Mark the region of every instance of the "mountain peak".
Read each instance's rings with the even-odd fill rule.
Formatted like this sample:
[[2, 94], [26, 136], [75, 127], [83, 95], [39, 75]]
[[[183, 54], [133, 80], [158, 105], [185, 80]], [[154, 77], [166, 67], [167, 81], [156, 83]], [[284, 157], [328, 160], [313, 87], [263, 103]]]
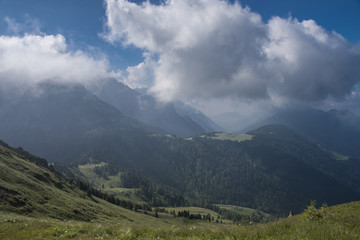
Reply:
[[185, 137], [199, 135], [204, 133], [207, 131], [214, 131], [211, 124], [211, 120], [198, 111], [186, 109], [178, 104], [172, 102], [166, 103], [159, 102], [153, 96], [142, 93], [130, 88], [114, 79], [108, 79], [95, 89], [93, 89], [94, 93], [102, 100], [114, 106], [126, 115], [136, 119], [141, 122], [163, 129], [163, 130], [181, 137]]

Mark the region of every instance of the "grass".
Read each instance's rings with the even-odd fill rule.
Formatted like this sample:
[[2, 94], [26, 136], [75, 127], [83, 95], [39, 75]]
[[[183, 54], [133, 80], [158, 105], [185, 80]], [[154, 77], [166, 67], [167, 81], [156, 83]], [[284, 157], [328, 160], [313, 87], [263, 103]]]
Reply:
[[86, 180], [90, 183], [95, 187], [105, 192], [115, 196], [121, 199], [127, 199], [140, 204], [145, 203], [135, 195], [136, 188], [122, 188], [121, 175], [122, 173], [120, 172], [115, 175], [111, 176], [107, 176], [106, 179], [100, 176], [94, 171], [96, 167], [103, 167], [107, 165], [106, 163], [102, 162], [97, 164], [84, 164], [78, 166], [79, 170]]
[[31, 217], [37, 217], [41, 218], [45, 216], [57, 219], [66, 220], [70, 219], [88, 221], [99, 219], [105, 220], [116, 219], [129, 219], [133, 221], [138, 218], [138, 214], [116, 206], [93, 196], [89, 196], [74, 185], [60, 177], [60, 176], [46, 168], [38, 166], [15, 153], [5, 148], [0, 146], [0, 211], [17, 213]]
[[242, 134], [235, 134], [219, 132], [218, 133], [214, 133], [210, 135], [205, 135], [201, 136], [203, 137], [220, 140], [227, 140], [240, 142], [248, 140], [252, 140], [253, 136], [252, 135]]
[[299, 215], [274, 222], [266, 224], [245, 225], [225, 224], [219, 224], [202, 221], [191, 221], [184, 219], [176, 218], [172, 219], [161, 219], [149, 218], [145, 215], [139, 215], [139, 218], [134, 221], [116, 220], [109, 221], [99, 220], [93, 222], [69, 221], [63, 221], [46, 218], [35, 218], [27, 217], [6, 213], [0, 213], [0, 239], [94, 239], [360, 239], [360, 201], [326, 208], [324, 217], [315, 221], [307, 220], [303, 215]]
[[87, 164], [79, 165], [78, 168], [80, 172], [84, 175], [87, 181], [91, 183], [91, 184], [100, 188], [104, 181], [103, 180], [103, 179], [98, 176], [94, 171], [96, 167], [103, 167], [107, 165], [107, 163], [101, 162], [102, 163], [94, 164]]
[[[250, 216], [258, 211], [259, 210], [243, 207], [230, 205], [226, 205], [218, 204], [217, 206], [221, 208], [225, 208], [225, 209], [233, 211], [240, 214]], [[270, 215], [264, 212], [260, 211], [266, 218], [270, 218]]]
[[339, 153], [337, 152], [332, 151], [333, 155], [334, 156], [336, 160], [345, 161], [350, 159], [350, 157]]
[[215, 217], [219, 214], [214, 211], [208, 209], [197, 207], [169, 207], [171, 208], [166, 208], [167, 211], [175, 211], [177, 213], [179, 211], [188, 211], [193, 214], [199, 214], [203, 215], [210, 214], [210, 215]]

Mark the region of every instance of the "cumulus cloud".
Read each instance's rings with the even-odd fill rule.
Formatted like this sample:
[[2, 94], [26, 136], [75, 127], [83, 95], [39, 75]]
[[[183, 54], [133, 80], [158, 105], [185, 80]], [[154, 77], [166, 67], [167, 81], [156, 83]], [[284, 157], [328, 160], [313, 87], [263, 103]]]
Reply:
[[122, 78], [122, 82], [128, 86], [135, 89], [136, 88], [148, 88], [151, 81], [153, 77], [153, 70], [155, 66], [156, 63], [152, 60], [151, 55], [147, 53], [144, 54], [145, 61], [138, 64], [139, 65], [133, 66], [128, 66], [126, 70], [127, 74], [127, 76]]
[[267, 99], [279, 101], [297, 100], [302, 101], [320, 101], [329, 97], [342, 98], [350, 93], [354, 87], [360, 80], [360, 51], [335, 32], [329, 32], [311, 20], [300, 21], [291, 18], [287, 19], [275, 17], [265, 23], [259, 14], [241, 6], [238, 2], [233, 3], [217, 0], [168, 0], [159, 5], [155, 5], [147, 1], [140, 5], [124, 0], [106, 0], [107, 32], [106, 39], [111, 42], [120, 42], [125, 45], [133, 45], [144, 50], [154, 56], [153, 72], [154, 82], [149, 90], [163, 100], [171, 100], [175, 98], [185, 98], [189, 99], [200, 98], [206, 99], [232, 96], [241, 99]]
[[26, 35], [22, 36], [0, 36], [0, 79], [1, 87], [11, 86], [15, 86], [23, 89], [44, 81], [54, 81], [64, 83], [82, 83], [84, 84], [117, 74], [108, 71], [108, 61], [104, 58], [96, 59], [82, 51], [69, 51], [64, 36], [60, 35]]
[[330, 96], [337, 98], [341, 98], [350, 93], [353, 88], [360, 80], [360, 69], [357, 67], [360, 63], [360, 53], [341, 36], [335, 32], [329, 33], [318, 25], [313, 20], [309, 20], [300, 22], [295, 19], [283, 19], [276, 17], [269, 21], [268, 25], [268, 34], [269, 40], [264, 44], [263, 48], [266, 55], [269, 68], [275, 76], [272, 89], [282, 95], [303, 100], [323, 100]]

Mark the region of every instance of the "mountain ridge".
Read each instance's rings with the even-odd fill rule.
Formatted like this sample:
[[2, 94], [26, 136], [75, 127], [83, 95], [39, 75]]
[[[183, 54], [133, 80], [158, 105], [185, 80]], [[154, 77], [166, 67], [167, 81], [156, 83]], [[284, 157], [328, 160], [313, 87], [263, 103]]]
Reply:
[[128, 132], [132, 132], [132, 135], [126, 136], [130, 139], [139, 135], [146, 135], [152, 132], [158, 132], [159, 130], [136, 121], [124, 115], [114, 107], [100, 100], [94, 95], [89, 92], [81, 85], [64, 85], [44, 84], [39, 86], [40, 94], [25, 93], [16, 102], [8, 104], [0, 111], [0, 136], [8, 143], [15, 146], [21, 146], [36, 154], [48, 159], [52, 162], [57, 161], [72, 161], [80, 157], [84, 149], [97, 149], [96, 145], [98, 141], [102, 140], [106, 141], [108, 135], [117, 136], [119, 143], [127, 144], [122, 140]]
[[199, 135], [207, 132], [211, 132], [220, 128], [202, 113], [198, 109], [195, 114], [195, 110], [184, 108], [187, 105], [174, 102], [164, 103], [158, 101], [153, 96], [142, 93], [130, 88], [114, 79], [104, 79], [104, 80], [88, 88], [102, 100], [114, 106], [126, 115], [144, 123], [155, 126], [162, 129], [167, 132], [174, 134], [180, 137], [186, 137]]
[[281, 110], [275, 113], [270, 117], [264, 120], [261, 120], [242, 130], [236, 132], [246, 132], [264, 125], [271, 124], [283, 124], [288, 126], [305, 136], [309, 137], [321, 143], [331, 149], [346, 155], [360, 157], [360, 149], [357, 144], [360, 140], [360, 129], [357, 123], [360, 122], [360, 117], [356, 115], [348, 110], [334, 110], [326, 111], [309, 108], [292, 109], [290, 108]]
[[[12, 145], [21, 146], [33, 153], [54, 162], [68, 163], [74, 167], [86, 164], [99, 164], [94, 170], [99, 179], [117, 179], [117, 187], [121, 188], [126, 180], [126, 187], [144, 188], [139, 196], [157, 206], [163, 203], [170, 204], [182, 204], [186, 202], [202, 206], [208, 203], [215, 204], [236, 205], [253, 208], [260, 208], [266, 212], [281, 215], [287, 214], [289, 210], [300, 211], [309, 200], [315, 199], [333, 204], [359, 199], [359, 161], [355, 158], [347, 158], [330, 150], [323, 146], [283, 126], [270, 126], [248, 133], [254, 136], [243, 141], [233, 141], [225, 139], [216, 139], [217, 134], [209, 134], [209, 138], [201, 136], [184, 139], [137, 121], [124, 115], [115, 107], [101, 100], [82, 86], [44, 84], [39, 87], [40, 92], [36, 95], [28, 93], [19, 98], [17, 102], [8, 105], [0, 110], [0, 136]], [[339, 161], [339, 157], [347, 160]]]

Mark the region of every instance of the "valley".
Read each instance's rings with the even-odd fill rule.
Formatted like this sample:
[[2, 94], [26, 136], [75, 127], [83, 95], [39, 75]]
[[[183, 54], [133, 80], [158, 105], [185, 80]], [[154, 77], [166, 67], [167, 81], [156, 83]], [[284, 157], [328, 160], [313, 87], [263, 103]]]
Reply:
[[[186, 239], [190, 238], [199, 239], [214, 238], [218, 239], [239, 238], [256, 239], [260, 237], [265, 238], [276, 238], [297, 239], [302, 236], [312, 239], [316, 239], [320, 236], [330, 239], [355, 239], [359, 230], [357, 224], [352, 224], [358, 221], [359, 203], [355, 202], [326, 208], [326, 215], [321, 215], [321, 220], [308, 220], [307, 217], [317, 213], [320, 209], [312, 209], [301, 214], [287, 219], [273, 221], [275, 218], [257, 210], [221, 204], [204, 206], [213, 210], [196, 207], [190, 207], [191, 202], [196, 205], [194, 198], [183, 199], [186, 206], [178, 207], [170, 207], [170, 202], [163, 201], [166, 194], [179, 192], [165, 187], [161, 190], [160, 184], [154, 184], [146, 191], [153, 190], [151, 200], [146, 199], [140, 189], [144, 187], [130, 189], [125, 186], [136, 179], [141, 182], [142, 176], [129, 172], [124, 172], [117, 176], [107, 176], [108, 183], [101, 176], [101, 169], [108, 167], [105, 162], [79, 165], [76, 171], [95, 186], [99, 184], [104, 184], [103, 191], [110, 195], [102, 194], [88, 185], [64, 179], [43, 159], [32, 155], [20, 148], [13, 148], [2, 141], [0, 148], [1, 170], [0, 184], [1, 190], [0, 223], [0, 239], [17, 239], [21, 238], [34, 239], [52, 239], [67, 238], [78, 239], [87, 238], [94, 239], [98, 238], [107, 239], [147, 239], [151, 238], [168, 239]], [[252, 137], [263, 133], [265, 129], [260, 129], [256, 132], [251, 132]], [[245, 141], [227, 140], [237, 144], [254, 141], [250, 140]], [[271, 135], [276, 134], [276, 128], [271, 127]], [[116, 184], [124, 186], [116, 189]], [[262, 223], [270, 220], [275, 222], [269, 223]], [[125, 178], [121, 178], [121, 175], [129, 175]], [[225, 139], [217, 141], [226, 143]], [[200, 137], [200, 141], [204, 141], [204, 137]], [[126, 180], [116, 182], [115, 179]], [[324, 231], [325, 227], [331, 231]], [[155, 194], [159, 199], [155, 200]], [[188, 143], [188, 139], [183, 142]]]
[[[154, 226], [161, 225], [166, 234], [180, 238], [187, 227], [192, 224], [200, 229], [213, 228], [215, 236], [220, 235], [239, 224], [264, 223], [288, 216], [290, 212], [301, 214], [312, 199], [321, 204], [335, 205], [360, 200], [360, 162], [356, 155], [350, 155], [331, 149], [317, 140], [299, 133], [287, 126], [280, 124], [265, 125], [246, 133], [202, 132], [185, 138], [169, 133], [164, 129], [137, 120], [124, 114], [116, 107], [102, 100], [81, 85], [42, 84], [38, 87], [44, 92], [37, 96], [27, 92], [15, 101], [10, 101], [0, 109], [0, 132], [5, 140], [22, 148], [14, 148], [2, 141], [1, 148], [2, 179], [1, 184], [1, 211], [25, 222], [27, 218], [48, 219], [51, 227], [58, 225], [54, 219], [76, 221], [74, 225], [90, 227], [89, 222], [97, 222], [109, 230], [114, 236], [122, 236], [111, 223], [121, 221], [132, 230], [137, 223], [147, 238]], [[79, 236], [95, 233], [80, 228], [65, 230]], [[180, 231], [168, 232], [172, 225], [180, 225]], [[67, 236], [64, 232], [51, 232], [54, 237]], [[27, 150], [50, 161], [30, 154]], [[66, 224], [59, 228], [68, 228]]]
[[116, 196], [149, 204], [156, 207], [163, 206], [179, 206], [190, 205], [203, 207], [213, 204], [235, 205], [257, 209], [276, 216], [285, 216], [290, 210], [299, 214], [312, 199], [332, 205], [359, 199], [360, 171], [360, 161], [355, 157], [350, 157], [329, 149], [317, 141], [302, 135], [284, 125], [267, 125], [251, 131], [246, 134], [234, 134], [217, 132], [184, 138], [169, 134], [157, 127], [145, 124], [125, 115], [112, 105], [101, 100], [81, 85], [42, 84], [38, 87], [44, 92], [38, 96], [26, 93], [16, 101], [10, 101], [0, 112], [1, 125], [0, 130], [1, 136], [12, 145], [23, 147], [32, 153], [46, 158], [64, 176], [75, 181], [79, 179], [100, 190]]

